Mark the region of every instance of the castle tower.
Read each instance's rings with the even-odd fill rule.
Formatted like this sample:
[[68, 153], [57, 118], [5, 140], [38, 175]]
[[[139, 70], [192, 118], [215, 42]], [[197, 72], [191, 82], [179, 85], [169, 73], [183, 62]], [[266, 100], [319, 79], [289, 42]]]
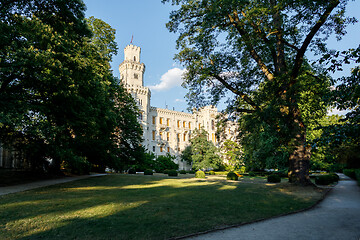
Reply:
[[124, 84], [144, 86], [143, 80], [143, 76], [145, 71], [145, 65], [142, 63], [140, 63], [140, 58], [141, 48], [137, 46], [131, 44], [127, 46], [126, 46], [124, 50], [124, 60], [119, 66], [120, 75], [120, 79]]
[[148, 117], [150, 110], [150, 103], [151, 93], [148, 87], [144, 87], [144, 83], [143, 78], [145, 70], [145, 64], [140, 62], [140, 58], [141, 48], [137, 46], [131, 44], [126, 46], [124, 50], [124, 61], [119, 65], [120, 79], [121, 82], [125, 88], [130, 93], [137, 103], [140, 111], [139, 116], [139, 121], [143, 129], [145, 142], [144, 141], [145, 146], [148, 145], [146, 139], [149, 139], [149, 135], [148, 126], [149, 126]]

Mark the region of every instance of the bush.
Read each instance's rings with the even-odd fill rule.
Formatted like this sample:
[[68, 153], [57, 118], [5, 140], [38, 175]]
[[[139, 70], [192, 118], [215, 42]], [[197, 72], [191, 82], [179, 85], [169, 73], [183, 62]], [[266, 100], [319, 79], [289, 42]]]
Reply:
[[178, 169], [179, 167], [179, 165], [175, 163], [174, 162], [174, 161], [176, 157], [169, 154], [168, 154], [165, 156], [161, 155], [157, 157], [153, 163], [154, 167], [152, 168], [154, 168], [156, 172], [162, 172], [167, 169]]
[[184, 170], [180, 170], [179, 173], [181, 174], [185, 174], [188, 173]]
[[205, 173], [202, 171], [200, 170], [195, 173], [195, 178], [205, 178]]
[[233, 180], [237, 181], [238, 179], [238, 175], [234, 172], [229, 172], [227, 175], [227, 180]]
[[187, 172], [190, 174], [195, 174], [197, 172], [195, 170], [191, 170]]
[[169, 170], [167, 171], [168, 175], [169, 176], [178, 176], [178, 172], [175, 170]]
[[144, 171], [144, 175], [153, 175], [153, 170], [151, 169], [147, 169]]
[[280, 175], [276, 174], [272, 174], [267, 177], [267, 182], [272, 183], [279, 183], [281, 182], [281, 178]]
[[355, 169], [344, 169], [343, 172], [345, 175], [353, 179], [355, 179], [356, 178], [355, 173]]
[[358, 183], [359, 187], [360, 185], [360, 169], [356, 169], [355, 172], [356, 179]]
[[209, 171], [209, 175], [216, 175], [214, 171]]
[[165, 174], [169, 174], [167, 173], [171, 170], [168, 169], [167, 169], [163, 170], [164, 175]]
[[334, 181], [334, 182], [338, 182], [340, 178], [339, 177], [336, 173], [331, 173], [330, 176], [332, 176], [332, 177]]
[[254, 172], [249, 172], [248, 176], [251, 177], [257, 176], [256, 175], [256, 173]]
[[318, 185], [328, 185], [334, 182], [336, 182], [334, 176], [332, 175], [320, 175], [322, 176], [317, 176], [315, 179], [315, 183]]
[[128, 172], [128, 174], [136, 174], [136, 170], [134, 169], [129, 169]]

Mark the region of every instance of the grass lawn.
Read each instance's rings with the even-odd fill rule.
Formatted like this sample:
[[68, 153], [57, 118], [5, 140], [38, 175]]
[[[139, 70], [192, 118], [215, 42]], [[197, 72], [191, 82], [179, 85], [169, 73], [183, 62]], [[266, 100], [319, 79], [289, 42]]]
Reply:
[[312, 187], [305, 188], [292, 186], [287, 183], [275, 184], [266, 184], [261, 181], [241, 180], [237, 182], [225, 180], [225, 176], [207, 176], [206, 180], [191, 178], [187, 176], [173, 178], [157, 175], [153, 176], [131, 175], [111, 175], [100, 177], [96, 177], [0, 197], [0, 239], [165, 239], [211, 229], [221, 226], [243, 223], [291, 212], [311, 206], [320, 199], [323, 193], [319, 190]]

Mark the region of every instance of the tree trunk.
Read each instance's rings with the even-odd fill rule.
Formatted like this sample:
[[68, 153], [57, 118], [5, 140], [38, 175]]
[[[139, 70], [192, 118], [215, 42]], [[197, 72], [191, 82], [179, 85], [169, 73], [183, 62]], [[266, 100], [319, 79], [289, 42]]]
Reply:
[[311, 181], [309, 176], [310, 164], [310, 147], [306, 145], [306, 129], [303, 123], [295, 117], [294, 123], [294, 127], [296, 132], [295, 136], [293, 140], [290, 144], [290, 146], [293, 151], [289, 157], [289, 173], [288, 171], [289, 182], [302, 185], [304, 186], [309, 185], [313, 185]]

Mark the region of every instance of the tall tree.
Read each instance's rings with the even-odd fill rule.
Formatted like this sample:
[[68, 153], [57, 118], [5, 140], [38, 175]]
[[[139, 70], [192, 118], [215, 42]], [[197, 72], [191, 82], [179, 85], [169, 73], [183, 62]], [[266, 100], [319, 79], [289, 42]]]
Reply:
[[[203, 104], [216, 103], [229, 91], [232, 95], [230, 102], [232, 106], [232, 111], [242, 115], [251, 122], [255, 120], [267, 125], [273, 132], [277, 132], [281, 139], [280, 144], [289, 150], [289, 178], [291, 182], [303, 184], [311, 184], [309, 177], [310, 146], [306, 142], [306, 123], [315, 119], [324, 113], [323, 106], [319, 105], [314, 101], [311, 107], [318, 110], [316, 116], [305, 113], [301, 103], [305, 99], [304, 94], [309, 93], [316, 98], [321, 96], [322, 92], [310, 91], [315, 86], [308, 83], [317, 83], [324, 89], [328, 82], [326, 75], [314, 65], [310, 67], [309, 62], [305, 57], [305, 53], [309, 50], [321, 55], [328, 51], [324, 42], [333, 32], [339, 37], [345, 34], [345, 26], [355, 20], [344, 16], [347, 0], [312, 1], [306, 0], [295, 1], [283, 0], [251, 0], [247, 1], [231, 0], [162, 0], [181, 6], [178, 10], [173, 11], [170, 16], [170, 22], [166, 25], [170, 31], [181, 33], [176, 43], [180, 51], [175, 57], [187, 68], [184, 85], [189, 89], [188, 96], [193, 104], [198, 106]], [[211, 98], [203, 94], [204, 88], [210, 93]]]
[[[51, 159], [55, 170], [59, 170], [60, 163], [64, 161], [73, 166], [88, 165], [88, 162], [117, 166], [120, 155], [125, 160], [140, 143], [141, 129], [136, 123], [136, 104], [112, 75], [108, 64], [116, 50], [112, 31], [104, 37], [96, 33], [92, 34], [84, 17], [85, 6], [81, 0], [70, 1], [54, 0], [20, 0], [18, 1], [1, 1], [0, 10], [0, 28], [2, 33], [0, 40], [0, 139], [3, 144], [12, 145], [23, 152], [33, 168], [42, 169], [47, 159]], [[90, 39], [107, 40], [101, 44]], [[108, 26], [101, 24], [107, 28], [102, 29], [107, 32]]]
[[203, 169], [207, 169], [211, 168], [215, 169], [219, 168], [222, 163], [218, 150], [212, 142], [208, 140], [208, 133], [203, 129], [195, 129], [193, 133], [190, 141], [190, 145], [183, 150], [181, 158], [182, 160], [192, 164], [192, 168], [196, 170]]

